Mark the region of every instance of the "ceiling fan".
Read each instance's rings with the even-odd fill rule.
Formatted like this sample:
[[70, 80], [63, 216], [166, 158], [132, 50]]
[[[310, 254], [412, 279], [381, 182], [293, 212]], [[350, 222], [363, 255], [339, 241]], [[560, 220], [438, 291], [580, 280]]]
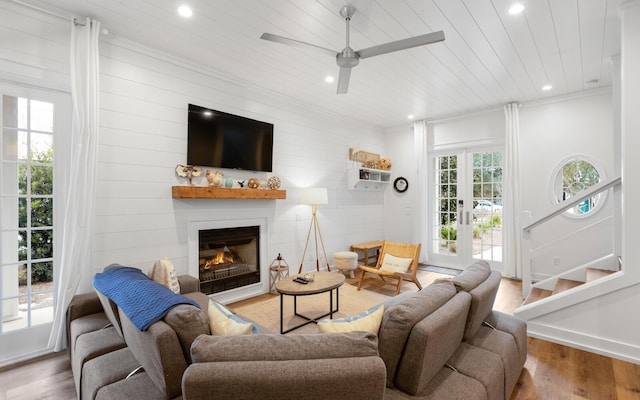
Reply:
[[350, 22], [351, 18], [356, 12], [355, 7], [347, 5], [340, 10], [340, 15], [346, 20], [346, 47], [341, 51], [336, 51], [319, 46], [277, 35], [268, 33], [262, 34], [261, 39], [289, 45], [316, 49], [335, 57], [337, 64], [340, 68], [338, 84], [337, 90], [337, 94], [347, 94], [351, 72], [351, 69], [359, 64], [359, 60], [362, 59], [393, 52], [443, 41], [445, 39], [443, 31], [439, 31], [374, 46], [360, 50], [355, 51], [349, 46]]

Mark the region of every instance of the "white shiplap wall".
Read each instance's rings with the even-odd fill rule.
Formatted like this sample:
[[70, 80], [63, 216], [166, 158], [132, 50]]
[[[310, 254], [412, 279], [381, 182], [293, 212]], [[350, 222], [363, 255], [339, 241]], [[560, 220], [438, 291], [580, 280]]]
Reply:
[[[88, 279], [106, 265], [115, 262], [148, 269], [156, 259], [167, 256], [174, 262], [179, 273], [187, 273], [187, 225], [190, 220], [266, 218], [268, 226], [266, 258], [262, 262], [268, 264], [281, 252], [293, 270], [299, 265], [310, 220], [310, 207], [297, 204], [298, 188], [306, 186], [325, 186], [329, 192], [329, 204], [319, 206], [318, 212], [328, 258], [331, 263], [333, 251], [346, 250], [351, 243], [382, 238], [384, 193], [348, 191], [346, 181], [348, 148], [356, 146], [368, 151], [382, 153], [384, 145], [382, 128], [337, 115], [248, 86], [242, 79], [222, 75], [216, 72], [215, 65], [205, 66], [193, 65], [119, 38], [103, 36], [100, 43], [101, 65], [101, 104], [95, 246], [96, 266], [87, 270]], [[175, 165], [186, 163], [187, 111], [188, 102], [273, 123], [275, 127], [274, 172], [282, 181], [282, 188], [287, 190], [287, 200], [184, 200], [171, 198], [171, 186], [185, 183], [175, 176]], [[0, 80], [68, 91], [69, 22], [4, 2], [0, 6]], [[235, 177], [244, 179], [255, 175], [248, 172], [222, 171]], [[272, 174], [260, 173], [254, 176], [265, 179]], [[203, 176], [198, 183], [204, 185], [206, 181]]]
[[[379, 193], [363, 193], [347, 191], [346, 174], [348, 148], [357, 145], [379, 153], [383, 146], [383, 131], [373, 126], [346, 119], [236, 83], [208, 68], [188, 64], [127, 41], [107, 38], [101, 42], [101, 127], [98, 177], [96, 251], [98, 269], [111, 262], [120, 262], [146, 269], [158, 258], [168, 256], [182, 273], [187, 273], [187, 223], [194, 220], [267, 218], [268, 230], [266, 264], [280, 252], [294, 269], [299, 264], [310, 220], [310, 207], [297, 204], [298, 187], [323, 186], [328, 188], [330, 204], [319, 207], [318, 211], [328, 258], [331, 264], [333, 251], [348, 249], [350, 243], [382, 237], [383, 231], [383, 195]], [[274, 175], [280, 176], [287, 200], [188, 200], [171, 198], [170, 186], [185, 183], [175, 176], [174, 167], [186, 162], [187, 106], [189, 102], [274, 124]], [[225, 174], [244, 179], [254, 176], [265, 179], [272, 174], [222, 170]], [[206, 181], [202, 176], [197, 183], [205, 185]]]

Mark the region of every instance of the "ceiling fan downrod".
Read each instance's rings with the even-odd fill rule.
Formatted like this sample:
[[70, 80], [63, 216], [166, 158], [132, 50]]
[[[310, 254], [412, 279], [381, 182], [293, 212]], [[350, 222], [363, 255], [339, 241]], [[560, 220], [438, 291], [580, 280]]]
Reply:
[[345, 19], [346, 23], [346, 46], [337, 56], [338, 66], [345, 68], [351, 68], [359, 64], [359, 58], [354, 50], [350, 46], [350, 23], [351, 17], [355, 14], [356, 10], [355, 7], [349, 6], [348, 5], [343, 7], [340, 11], [340, 15]]

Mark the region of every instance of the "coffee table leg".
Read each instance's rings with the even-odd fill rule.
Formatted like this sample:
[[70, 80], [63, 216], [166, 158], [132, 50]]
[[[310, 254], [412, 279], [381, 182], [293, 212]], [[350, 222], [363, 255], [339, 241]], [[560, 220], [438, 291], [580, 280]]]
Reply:
[[283, 327], [283, 296], [284, 296], [281, 292], [280, 297], [280, 332], [282, 335], [284, 330]]
[[331, 290], [329, 291], [330, 303], [330, 307], [329, 316], [331, 320], [333, 317], [333, 291]]
[[297, 315], [297, 296], [295, 295], [293, 295], [294, 303], [294, 315]]

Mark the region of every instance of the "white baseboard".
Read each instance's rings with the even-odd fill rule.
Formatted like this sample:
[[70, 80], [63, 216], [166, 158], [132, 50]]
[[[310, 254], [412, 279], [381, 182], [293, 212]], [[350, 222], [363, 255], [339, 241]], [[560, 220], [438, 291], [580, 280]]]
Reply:
[[632, 346], [628, 344], [590, 335], [586, 335], [582, 333], [536, 323], [536, 322], [528, 322], [527, 331], [528, 336], [575, 348], [632, 363], [636, 364], [640, 364], [640, 347]]

